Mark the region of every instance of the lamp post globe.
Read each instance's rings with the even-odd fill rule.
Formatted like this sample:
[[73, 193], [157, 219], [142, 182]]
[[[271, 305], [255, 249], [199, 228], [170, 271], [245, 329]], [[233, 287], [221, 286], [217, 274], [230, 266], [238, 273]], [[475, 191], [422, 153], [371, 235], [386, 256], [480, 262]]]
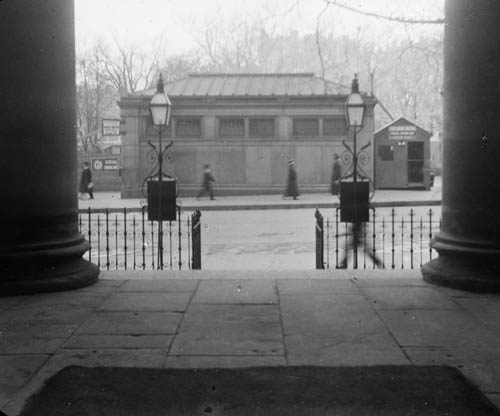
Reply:
[[153, 96], [150, 103], [150, 107], [151, 117], [154, 125], [159, 127], [164, 126], [168, 126], [170, 122], [171, 111], [172, 105], [169, 98], [164, 91], [164, 86], [161, 73], [157, 83], [157, 91]]
[[345, 108], [346, 117], [348, 126], [353, 129], [353, 181], [357, 183], [357, 130], [363, 128], [366, 106], [362, 97], [359, 91], [359, 85], [357, 75], [355, 73], [351, 86], [351, 92], [346, 101]]
[[348, 126], [355, 129], [363, 127], [366, 106], [362, 97], [359, 91], [359, 83], [357, 77], [356, 73], [351, 85], [351, 92], [346, 101], [345, 108], [346, 106], [346, 115]]

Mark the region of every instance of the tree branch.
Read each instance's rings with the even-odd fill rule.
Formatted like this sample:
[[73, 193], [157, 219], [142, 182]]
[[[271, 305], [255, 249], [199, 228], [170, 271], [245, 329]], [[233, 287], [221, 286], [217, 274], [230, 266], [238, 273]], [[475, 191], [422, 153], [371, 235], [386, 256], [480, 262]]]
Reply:
[[371, 12], [366, 12], [356, 8], [351, 7], [341, 3], [337, 0], [324, 0], [327, 4], [331, 5], [348, 10], [355, 13], [370, 17], [373, 17], [390, 21], [409, 24], [444, 24], [444, 18], [434, 19], [409, 19], [402, 17], [397, 17], [387, 16]]
[[[329, 6], [329, 4], [327, 1], [324, 8], [321, 12], [317, 17], [316, 28], [316, 42], [321, 68], [321, 78], [324, 82], [325, 80], [325, 68], [324, 63], [321, 46], [320, 43], [320, 20], [322, 16], [327, 10]], [[324, 84], [325, 92], [326, 94], [326, 81]]]

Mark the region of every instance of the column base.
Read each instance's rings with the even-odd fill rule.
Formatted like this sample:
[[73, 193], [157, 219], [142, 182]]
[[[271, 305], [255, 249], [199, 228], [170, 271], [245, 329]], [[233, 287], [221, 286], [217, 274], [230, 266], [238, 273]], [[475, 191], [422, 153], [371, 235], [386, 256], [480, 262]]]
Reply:
[[88, 247], [81, 234], [77, 233], [71, 237], [66, 239], [57, 238], [37, 244], [27, 245], [19, 245], [0, 252], [0, 296], [27, 294], [68, 290], [76, 289], [93, 284], [97, 281], [99, 273], [98, 266], [82, 258]]
[[500, 267], [492, 262], [486, 260], [482, 261], [467, 260], [461, 259], [451, 256], [446, 256], [441, 254], [438, 258], [430, 261], [422, 266], [421, 271], [424, 280], [430, 283], [462, 290], [481, 293], [500, 293]]
[[95, 265], [81, 258], [58, 262], [54, 262], [49, 265], [38, 265], [27, 268], [23, 265], [13, 265], [9, 266], [9, 280], [0, 280], [0, 296], [5, 296], [71, 290], [81, 288], [93, 284], [98, 280], [99, 268]]

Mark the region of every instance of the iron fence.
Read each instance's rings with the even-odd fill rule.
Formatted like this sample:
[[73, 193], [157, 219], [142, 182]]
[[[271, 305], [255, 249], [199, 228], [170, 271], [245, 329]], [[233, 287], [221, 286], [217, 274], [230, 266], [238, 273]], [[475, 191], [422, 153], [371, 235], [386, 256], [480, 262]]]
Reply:
[[[181, 218], [181, 212], [179, 208], [177, 221], [164, 221], [163, 226], [159, 228], [159, 221], [147, 221], [147, 207], [128, 209], [89, 209], [79, 211], [79, 230], [86, 238], [90, 246], [88, 251], [85, 255], [88, 260], [98, 265], [99, 268], [106, 270], [125, 270], [130, 269], [137, 270], [180, 269], [201, 269], [201, 213], [198, 209], [192, 215]], [[158, 252], [158, 241], [162, 242], [162, 253]]]
[[[441, 222], [432, 209], [426, 210], [425, 215], [417, 215], [413, 208], [401, 216], [396, 209], [392, 208], [388, 216], [384, 215], [377, 215], [376, 210], [372, 209], [370, 217], [370, 221], [360, 226], [356, 233], [351, 224], [340, 222], [340, 214], [338, 208], [332, 218], [324, 219], [319, 210], [315, 212], [316, 224], [315, 230], [316, 242], [316, 269], [343, 268], [349, 267], [366, 269], [379, 267], [387, 269], [413, 269], [419, 267], [437, 255], [430, 245], [431, 240], [440, 227]], [[357, 243], [353, 244], [353, 237], [357, 239]], [[350, 261], [355, 257], [356, 261]], [[355, 232], [357, 237], [353, 236]]]

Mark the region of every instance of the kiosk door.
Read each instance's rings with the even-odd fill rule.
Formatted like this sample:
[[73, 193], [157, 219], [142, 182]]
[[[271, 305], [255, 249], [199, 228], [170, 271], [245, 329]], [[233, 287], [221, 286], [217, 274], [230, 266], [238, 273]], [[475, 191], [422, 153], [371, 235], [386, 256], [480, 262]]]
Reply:
[[408, 142], [408, 186], [422, 186], [424, 182], [424, 175], [423, 171], [424, 165], [424, 142]]
[[376, 163], [376, 184], [377, 188], [401, 188], [406, 187], [406, 148], [398, 146], [396, 142], [391, 143], [382, 143], [377, 146]]

